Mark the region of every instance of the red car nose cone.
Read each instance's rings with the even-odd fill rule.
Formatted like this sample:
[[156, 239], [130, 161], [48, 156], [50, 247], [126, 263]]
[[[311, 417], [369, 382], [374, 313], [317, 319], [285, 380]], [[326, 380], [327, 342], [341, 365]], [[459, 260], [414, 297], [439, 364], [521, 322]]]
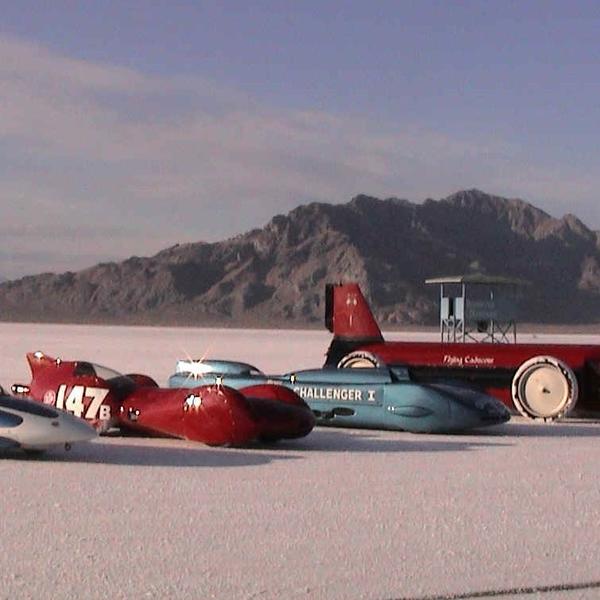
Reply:
[[313, 428], [315, 424], [315, 418], [313, 412], [303, 400], [293, 391], [280, 385], [264, 384], [245, 387], [241, 391], [246, 398], [252, 410], [253, 415], [259, 426], [261, 440], [270, 441], [285, 438], [291, 439], [306, 436]]
[[183, 421], [183, 431], [186, 439], [201, 441], [209, 445], [237, 445], [245, 443], [255, 438], [258, 434], [257, 425], [246, 400], [238, 391], [220, 386], [212, 386], [194, 391], [188, 395], [185, 401]]

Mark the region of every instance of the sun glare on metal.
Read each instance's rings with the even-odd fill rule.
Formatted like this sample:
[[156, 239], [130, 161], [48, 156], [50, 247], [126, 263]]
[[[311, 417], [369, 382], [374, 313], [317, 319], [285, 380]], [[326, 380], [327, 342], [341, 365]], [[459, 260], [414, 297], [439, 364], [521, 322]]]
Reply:
[[205, 374], [211, 371], [211, 368], [203, 364], [204, 361], [210, 350], [208, 347], [199, 359], [193, 359], [187, 351], [188, 350], [182, 349], [182, 350], [187, 359], [178, 360], [176, 364], [176, 373], [187, 373], [186, 381], [192, 379], [196, 380], [199, 379], [203, 379]]

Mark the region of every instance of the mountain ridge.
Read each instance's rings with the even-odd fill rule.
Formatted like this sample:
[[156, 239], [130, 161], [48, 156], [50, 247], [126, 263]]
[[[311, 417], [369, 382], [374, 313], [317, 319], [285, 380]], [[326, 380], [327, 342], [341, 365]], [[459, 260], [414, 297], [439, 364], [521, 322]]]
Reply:
[[296, 207], [286, 215], [275, 215], [266, 225], [215, 243], [199, 242], [173, 245], [150, 257], [131, 257], [121, 262], [103, 263], [75, 272], [29, 276], [0, 284], [0, 320], [11, 320], [215, 325], [308, 326], [323, 322], [325, 283], [332, 281], [359, 281], [383, 326], [407, 324], [434, 324], [437, 320], [437, 291], [424, 285], [425, 278], [476, 272], [520, 278], [531, 282], [523, 300], [522, 321], [547, 323], [579, 323], [600, 321], [600, 236], [570, 213], [558, 219], [521, 199], [507, 199], [474, 189], [458, 192], [440, 200], [426, 199], [421, 205], [393, 197], [382, 200], [365, 194], [357, 195], [345, 204], [312, 203]]

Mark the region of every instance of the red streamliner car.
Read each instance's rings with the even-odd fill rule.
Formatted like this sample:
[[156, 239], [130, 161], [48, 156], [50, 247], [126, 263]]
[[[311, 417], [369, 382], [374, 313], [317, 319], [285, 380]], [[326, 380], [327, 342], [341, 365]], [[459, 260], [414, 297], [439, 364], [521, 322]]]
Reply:
[[587, 416], [600, 413], [600, 345], [463, 343], [385, 341], [367, 302], [357, 283], [329, 284], [326, 290], [326, 325], [334, 336], [327, 353], [326, 365], [343, 368], [388, 365], [404, 365], [409, 367], [411, 377], [418, 381], [454, 380], [474, 386], [495, 397], [525, 416], [535, 420], [551, 421], [569, 414]]
[[154, 380], [147, 376], [137, 374], [123, 375], [111, 369], [85, 361], [65, 361], [47, 356], [41, 352], [26, 354], [33, 376], [29, 385], [16, 384], [11, 387], [14, 393], [72, 413], [88, 421], [99, 433], [115, 427], [147, 434], [166, 435], [200, 442], [210, 445], [239, 445], [254, 441], [272, 442], [284, 438], [296, 438], [306, 436], [312, 429], [316, 421], [310, 409], [298, 395], [283, 386], [270, 384], [255, 385], [236, 390], [220, 384], [202, 385], [193, 388], [177, 389], [160, 388]]

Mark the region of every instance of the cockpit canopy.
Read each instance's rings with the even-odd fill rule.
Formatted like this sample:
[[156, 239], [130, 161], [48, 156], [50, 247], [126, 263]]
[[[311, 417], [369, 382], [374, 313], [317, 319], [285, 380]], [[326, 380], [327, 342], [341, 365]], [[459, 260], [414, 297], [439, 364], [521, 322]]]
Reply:
[[84, 361], [76, 361], [73, 374], [76, 376], [95, 376], [102, 379], [107, 380], [123, 377], [123, 374], [113, 369], [93, 363]]
[[176, 368], [176, 373], [201, 378], [205, 375], [215, 374], [233, 376], [244, 377], [263, 376], [263, 372], [250, 364], [233, 361], [212, 359], [195, 360], [185, 359], [177, 361]]

